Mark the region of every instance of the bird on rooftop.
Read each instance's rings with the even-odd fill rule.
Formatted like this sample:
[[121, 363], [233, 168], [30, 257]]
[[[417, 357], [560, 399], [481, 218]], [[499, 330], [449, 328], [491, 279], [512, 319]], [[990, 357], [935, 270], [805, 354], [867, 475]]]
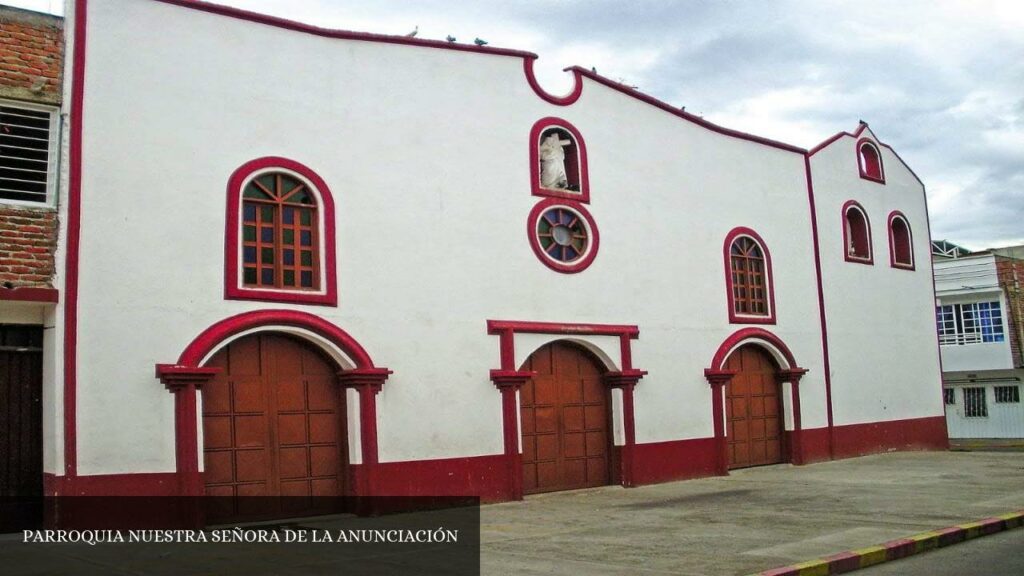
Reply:
[[596, 67], [592, 67], [592, 73], [596, 74], [598, 73]]
[[481, 47], [487, 45], [488, 43], [487, 41], [478, 37], [474, 39], [474, 44]]
[[446, 38], [446, 39], [449, 43], [453, 43], [456, 42], [456, 37], [452, 36], [453, 35], [448, 35]]
[[405, 34], [405, 36], [411, 38], [415, 37], [418, 33], [418, 25], [416, 25], [413, 31], [409, 32], [410, 33]]

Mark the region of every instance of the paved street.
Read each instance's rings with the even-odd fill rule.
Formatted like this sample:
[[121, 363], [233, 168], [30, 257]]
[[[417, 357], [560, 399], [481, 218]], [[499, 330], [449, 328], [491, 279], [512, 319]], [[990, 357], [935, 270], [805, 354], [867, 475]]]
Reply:
[[919, 452], [886, 454], [800, 467], [786, 465], [735, 471], [731, 476], [687, 481], [629, 489], [614, 487], [528, 497], [526, 501], [483, 507], [483, 574], [566, 575], [589, 574], [742, 575], [993, 515], [1024, 509], [1024, 453], [960, 452]]
[[1024, 574], [1024, 529], [1017, 529], [997, 534], [900, 560], [868, 568], [858, 572], [857, 576], [971, 576], [981, 574], [988, 576], [1018, 576]]

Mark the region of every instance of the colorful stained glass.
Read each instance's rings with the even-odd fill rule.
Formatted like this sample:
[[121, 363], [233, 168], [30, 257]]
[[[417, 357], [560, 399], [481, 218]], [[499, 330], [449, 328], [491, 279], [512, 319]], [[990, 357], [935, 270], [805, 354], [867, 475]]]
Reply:
[[589, 234], [582, 218], [571, 210], [565, 207], [554, 207], [544, 212], [538, 221], [536, 231], [538, 241], [545, 254], [557, 261], [563, 263], [571, 263], [581, 258], [586, 252], [589, 245]]

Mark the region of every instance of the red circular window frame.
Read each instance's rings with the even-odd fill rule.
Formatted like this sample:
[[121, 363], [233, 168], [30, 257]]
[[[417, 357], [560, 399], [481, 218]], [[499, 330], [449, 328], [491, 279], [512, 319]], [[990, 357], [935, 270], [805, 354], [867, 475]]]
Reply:
[[[591, 215], [581, 203], [559, 198], [548, 198], [537, 203], [530, 212], [527, 221], [527, 232], [530, 245], [538, 259], [547, 267], [561, 273], [571, 274], [581, 272], [589, 267], [595, 258], [599, 249], [600, 237], [596, 223]], [[584, 220], [590, 236], [589, 241], [589, 248], [583, 256], [574, 262], [568, 263], [559, 262], [546, 254], [541, 246], [537, 231], [537, 222], [541, 215], [551, 208], [566, 208], [580, 215]]]

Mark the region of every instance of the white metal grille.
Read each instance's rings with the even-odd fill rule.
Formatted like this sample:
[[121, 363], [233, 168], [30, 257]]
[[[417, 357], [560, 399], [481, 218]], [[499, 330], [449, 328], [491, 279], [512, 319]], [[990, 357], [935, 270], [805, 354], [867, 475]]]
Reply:
[[55, 128], [56, 114], [49, 110], [18, 106], [8, 103], [0, 103], [0, 199], [30, 203], [46, 203], [50, 201], [54, 177], [55, 154], [57, 137]]
[[975, 417], [984, 418], [988, 416], [985, 391], [985, 387], [963, 387], [964, 407], [964, 417]]

